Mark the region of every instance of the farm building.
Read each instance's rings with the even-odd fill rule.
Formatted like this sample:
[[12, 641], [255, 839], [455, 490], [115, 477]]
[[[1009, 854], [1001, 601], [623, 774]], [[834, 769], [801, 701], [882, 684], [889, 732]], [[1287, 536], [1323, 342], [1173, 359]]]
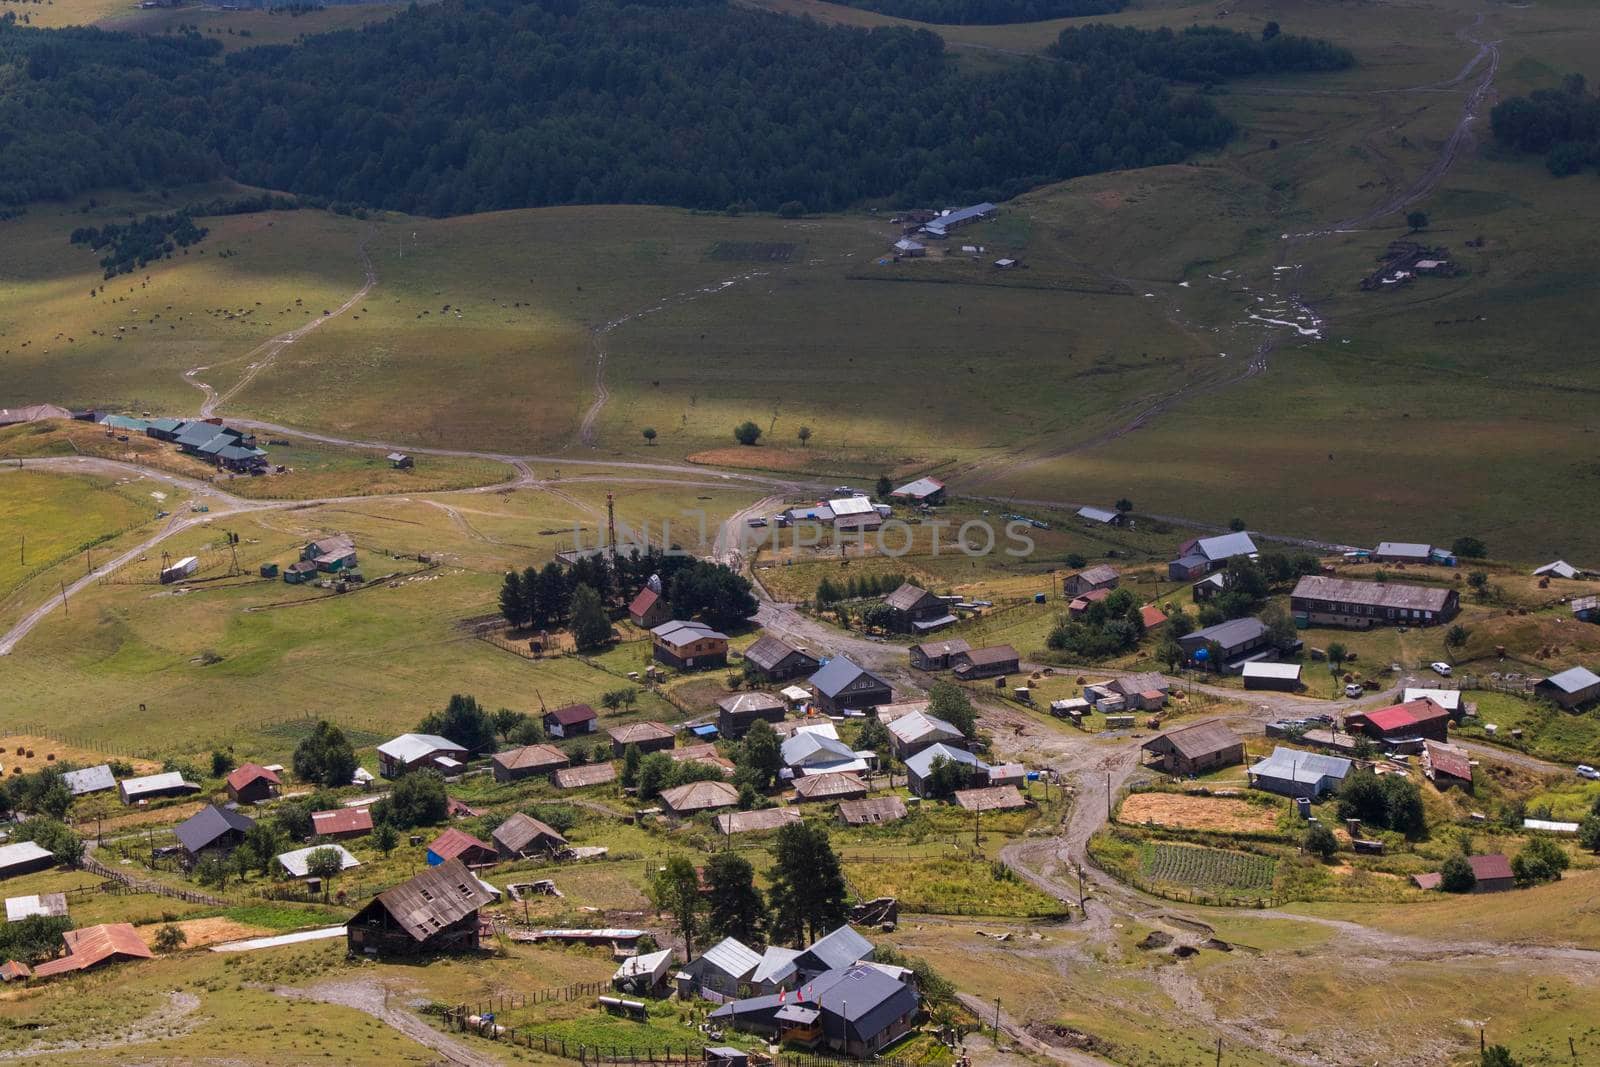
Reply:
[[477, 818], [482, 816], [484, 812], [475, 808], [456, 797], [447, 797], [447, 818], [454, 819]]
[[866, 772], [869, 768], [868, 754], [858, 753], [836, 737], [815, 731], [800, 731], [783, 741], [781, 749], [784, 765], [793, 771], [796, 777], [836, 772]]
[[1119, 584], [1120, 578], [1119, 572], [1113, 567], [1107, 564], [1100, 564], [1081, 571], [1064, 579], [1062, 588], [1063, 596], [1074, 597], [1098, 590], [1113, 589]]
[[1453, 719], [1459, 720], [1463, 710], [1462, 701], [1462, 693], [1458, 690], [1450, 690], [1408, 687], [1404, 689], [1401, 698], [1401, 703], [1408, 703], [1421, 699], [1427, 699], [1447, 711]]
[[892, 614], [891, 627], [900, 632], [927, 632], [955, 623], [955, 618], [950, 613], [948, 603], [943, 599], [922, 588], [905, 582], [886, 597], [884, 603]]
[[907, 809], [903, 799], [896, 796], [841, 802], [839, 806], [839, 817], [847, 826], [863, 826], [897, 821], [906, 817]]
[[239, 804], [258, 804], [278, 795], [281, 787], [281, 781], [277, 773], [254, 763], [245, 763], [229, 773], [226, 779], [226, 788], [230, 799]]
[[1576, 667], [1541, 680], [1534, 686], [1536, 694], [1551, 700], [1563, 708], [1571, 709], [1600, 697], [1600, 677], [1583, 667]]
[[1362, 734], [1373, 740], [1388, 743], [1425, 739], [1444, 742], [1448, 740], [1449, 713], [1430, 700], [1421, 699], [1395, 705], [1368, 712], [1357, 712], [1344, 716], [1345, 731], [1354, 734]]
[[598, 713], [588, 704], [570, 704], [544, 712], [542, 716], [542, 725], [547, 735], [554, 738], [568, 738], [596, 732], [598, 728]]
[[5, 899], [5, 913], [7, 923], [16, 922], [36, 916], [55, 917], [68, 917], [68, 905], [65, 893], [32, 894]]
[[933, 716], [925, 712], [918, 711], [898, 718], [887, 725], [890, 734], [895, 757], [903, 760], [934, 744], [946, 744], [956, 747], [966, 748], [967, 742], [960, 729], [947, 721]]
[[1142, 672], [1116, 678], [1106, 683], [1103, 688], [1123, 698], [1123, 710], [1136, 710], [1155, 711], [1164, 708], [1171, 683], [1158, 672]]
[[1084, 506], [1075, 513], [1076, 517], [1092, 524], [1121, 526], [1124, 521], [1124, 515], [1120, 511], [1089, 506]]
[[851, 496], [828, 501], [827, 507], [833, 514], [833, 524], [836, 530], [847, 530], [851, 529], [869, 531], [880, 529], [887, 512], [887, 506], [881, 509], [865, 496]]
[[744, 652], [744, 660], [747, 668], [766, 681], [781, 681], [814, 673], [821, 665], [817, 658], [773, 635], [768, 634], [761, 637]]
[[793, 984], [798, 973], [795, 962], [803, 950], [769, 944], [763, 953], [760, 962], [744, 984], [755, 995], [777, 992]]
[[1421, 757], [1423, 773], [1441, 790], [1457, 785], [1467, 792], [1471, 792], [1473, 788], [1473, 770], [1470, 757], [1466, 750], [1457, 746], [1429, 740], [1424, 742]]
[[386, 778], [396, 778], [413, 770], [429, 768], [448, 774], [460, 772], [469, 754], [465, 748], [445, 738], [435, 735], [408, 733], [398, 736], [378, 746], [379, 774]]
[[500, 857], [506, 859], [521, 858], [537, 854], [555, 852], [567, 846], [567, 839], [558, 831], [549, 825], [522, 812], [518, 812], [511, 815], [492, 832], [492, 840]]
[[671, 619], [670, 606], [658, 587], [660, 580], [652, 578], [651, 583], [642, 588], [630, 603], [628, 610], [629, 616], [634, 625], [644, 629], [652, 629]]
[[337, 534], [310, 542], [301, 551], [301, 561], [315, 563], [319, 571], [326, 573], [335, 573], [352, 570], [357, 566], [357, 554], [353, 539], [345, 534]]
[[1072, 598], [1068, 606], [1068, 616], [1075, 619], [1081, 618], [1088, 613], [1092, 605], [1104, 601], [1109, 597], [1113, 590], [1106, 588], [1087, 591]]
[[1532, 573], [1534, 577], [1556, 577], [1569, 580], [1579, 579], [1589, 574], [1587, 570], [1577, 567], [1564, 560], [1557, 560], [1551, 563], [1536, 568]]
[[946, 499], [946, 488], [944, 483], [934, 478], [921, 478], [894, 489], [890, 495], [892, 499], [903, 499], [914, 503], [935, 506], [944, 504]]
[[1155, 758], [1145, 760], [1146, 764], [1157, 768], [1170, 775], [1187, 776], [1205, 773], [1218, 768], [1242, 763], [1244, 759], [1244, 742], [1219, 719], [1210, 719], [1171, 730], [1146, 742], [1141, 746], [1143, 752]]
[[53, 853], [34, 842], [29, 841], [0, 846], [0, 879], [22, 875], [47, 869], [56, 865]]
[[909, 238], [901, 238], [894, 243], [893, 249], [897, 255], [910, 258], [919, 258], [926, 255], [926, 246], [922, 243]]
[[0, 983], [9, 983], [14, 981], [25, 980], [32, 977], [33, 972], [27, 965], [15, 960], [9, 960], [0, 965]]
[[1237, 673], [1247, 660], [1272, 658], [1275, 654], [1267, 626], [1258, 618], [1246, 617], [1232, 620], [1191, 632], [1178, 640], [1187, 665], [1229, 673]]
[[918, 796], [927, 796], [927, 781], [936, 762], [942, 760], [959, 764], [967, 769], [968, 784], [982, 787], [987, 785], [988, 765], [970, 752], [941, 744], [935, 744], [915, 754], [905, 761], [909, 791]]
[[664, 994], [668, 975], [674, 962], [672, 948], [633, 956], [624, 960], [613, 975], [611, 981], [613, 989], [633, 996], [659, 996]]
[[52, 404], [45, 403], [11, 408], [0, 408], [0, 427], [53, 419], [69, 420], [73, 418], [73, 413], [68, 409]]
[[313, 836], [319, 840], [334, 840], [358, 837], [372, 832], [374, 824], [370, 807], [354, 807], [315, 812], [312, 814]]
[[413, 469], [415, 465], [414, 459], [411, 455], [400, 452], [390, 452], [385, 457], [393, 469]]
[[165, 772], [160, 774], [124, 779], [117, 784], [120, 800], [125, 804], [132, 804], [151, 799], [184, 795], [200, 792], [201, 786], [184, 780], [180, 772]]
[[994, 203], [984, 202], [967, 207], [945, 211], [923, 225], [922, 231], [932, 237], [939, 238], [947, 237], [950, 231], [989, 217], [998, 210]]
[[957, 804], [964, 810], [977, 813], [982, 812], [1019, 810], [1026, 807], [1028, 802], [1014, 785], [1003, 785], [956, 791], [954, 797]]
[[719, 755], [713, 743], [698, 743], [666, 751], [675, 763], [694, 763], [715, 767], [728, 776], [732, 775], [734, 767], [731, 761]]
[[663, 805], [675, 815], [687, 816], [714, 809], [737, 806], [738, 802], [738, 791], [726, 781], [703, 781], [686, 784], [662, 791], [660, 798]]
[[87, 970], [108, 962], [123, 960], [152, 959], [153, 954], [130, 923], [111, 923], [64, 931], [63, 938], [68, 952], [65, 956], [42, 963], [34, 968], [32, 974], [35, 979], [49, 978], [62, 974]]
[[955, 654], [951, 658], [953, 672], [962, 679], [984, 678], [1014, 673], [1019, 669], [1019, 654], [1011, 645], [998, 645]]
[[651, 631], [653, 644], [652, 654], [657, 661], [679, 669], [702, 669], [719, 668], [726, 665], [729, 639], [726, 635], [702, 623], [690, 621], [672, 620], [654, 627]]
[[1383, 624], [1402, 624], [1410, 626], [1431, 626], [1448, 620], [1459, 611], [1459, 595], [1454, 589], [1389, 582], [1365, 582], [1308, 574], [1300, 578], [1291, 595], [1291, 610], [1298, 624], [1366, 629]]
[[1418, 543], [1392, 542], [1385, 541], [1380, 543], [1370, 556], [1373, 562], [1425, 564], [1429, 562], [1433, 549], [1431, 545]]
[[494, 899], [491, 893], [459, 860], [450, 860], [421, 872], [406, 882], [378, 895], [350, 919], [346, 927], [349, 952], [378, 955], [449, 951], [476, 950], [480, 942], [479, 910]]
[[101, 764], [95, 766], [64, 772], [62, 778], [70, 794], [74, 798], [116, 788], [117, 784], [112, 771], [108, 764]]
[[803, 980], [809, 980], [822, 973], [870, 960], [876, 951], [874, 945], [848, 925], [841, 925], [815, 941], [795, 958], [795, 967]]
[[1007, 763], [1005, 764], [991, 765], [987, 774], [987, 782], [990, 787], [1005, 786], [1023, 786], [1027, 779], [1026, 767], [1019, 763]]
[[952, 660], [955, 655], [971, 651], [971, 646], [966, 640], [958, 638], [948, 640], [925, 642], [912, 645], [909, 650], [910, 664], [914, 668], [925, 671], [948, 670], [952, 665]]
[[170, 584], [181, 581], [195, 574], [199, 568], [199, 559], [194, 556], [186, 556], [169, 565], [162, 567], [159, 573], [159, 583], [164, 584]]
[[1221, 568], [1229, 559], [1239, 556], [1254, 557], [1258, 550], [1247, 532], [1235, 532], [1227, 534], [1187, 541], [1179, 547], [1177, 558], [1169, 566], [1169, 575], [1177, 580], [1185, 580]]
[[1302, 668], [1300, 664], [1255, 661], [1244, 664], [1241, 672], [1245, 690], [1265, 690], [1296, 691], [1304, 687], [1301, 678]]
[[1285, 748], [1278, 745], [1269, 757], [1259, 761], [1248, 769], [1250, 784], [1255, 788], [1283, 796], [1317, 799], [1338, 789], [1353, 768], [1352, 760], [1343, 758]]
[[796, 803], [857, 800], [865, 797], [868, 791], [866, 783], [855, 774], [847, 772], [827, 772], [819, 774], [802, 776], [794, 781]]
[[1195, 603], [1201, 604], [1210, 602], [1227, 590], [1229, 584], [1227, 572], [1219, 571], [1208, 575], [1195, 583], [1191, 590], [1191, 596]]
[[344, 871], [360, 866], [360, 861], [343, 846], [335, 844], [321, 844], [286, 852], [276, 856], [275, 860], [288, 875], [295, 878], [305, 878], [310, 876], [309, 861], [312, 854], [320, 849], [330, 849], [337, 853], [340, 859], [340, 870]]
[[314, 580], [318, 572], [317, 566], [313, 561], [301, 560], [290, 564], [283, 571], [283, 579], [286, 584], [303, 584]]
[[927, 712], [930, 707], [930, 701], [925, 699], [896, 702], [880, 705], [873, 710], [873, 714], [880, 722], [886, 725], [901, 717], [917, 712]]
[[564, 790], [596, 786], [612, 783], [616, 778], [616, 768], [613, 762], [605, 762], [565, 768], [555, 772], [553, 781], [557, 787]]
[[742, 982], [752, 975], [761, 962], [761, 955], [737, 939], [729, 937], [719, 942], [682, 966], [678, 975], [680, 998], [686, 993], [709, 992], [722, 997], [731, 997], [738, 994]]
[[732, 812], [717, 815], [714, 820], [717, 832], [726, 837], [737, 834], [774, 831], [788, 825], [803, 821], [800, 812], [793, 808], [784, 807]]
[[743, 1031], [767, 1035], [775, 1039], [805, 1044], [818, 1043], [846, 1056], [866, 1058], [911, 1030], [920, 1014], [920, 996], [910, 984], [869, 963], [826, 971], [808, 980], [803, 994], [786, 1003], [783, 994], [771, 994], [732, 1001], [712, 1011], [710, 1019]]
[[451, 860], [458, 861], [470, 868], [494, 865], [500, 856], [492, 846], [458, 828], [452, 827], [445, 830], [426, 848], [425, 859], [430, 866], [438, 866]]
[[630, 746], [636, 747], [641, 754], [673, 748], [675, 741], [674, 730], [659, 722], [643, 721], [611, 728], [607, 731], [614, 757], [621, 758]]
[[841, 655], [832, 659], [807, 680], [817, 694], [818, 705], [828, 714], [841, 714], [846, 710], [867, 710], [892, 701], [892, 690], [888, 682], [858, 666], [847, 657]]
[[1189, 554], [1176, 559], [1168, 563], [1168, 576], [1170, 580], [1180, 582], [1187, 582], [1201, 577], [1207, 574], [1210, 569], [1209, 563], [1203, 556], [1196, 554]]
[[1160, 608], [1153, 604], [1147, 604], [1140, 607], [1141, 622], [1147, 632], [1167, 622], [1168, 617]]
[[719, 700], [718, 733], [721, 737], [735, 740], [744, 736], [757, 720], [762, 720], [772, 724], [782, 722], [787, 712], [787, 707], [784, 701], [770, 693], [757, 691], [735, 693]]
[[255, 821], [247, 816], [212, 805], [208, 805], [177, 826], [175, 832], [188, 865], [193, 866], [207, 853], [225, 856], [242, 842], [246, 833], [255, 826]]
[[[1503, 854], [1469, 855], [1467, 860], [1476, 879], [1472, 893], [1482, 893], [1509, 891], [1515, 887], [1514, 872], [1508, 859]], [[1412, 881], [1421, 889], [1440, 889], [1442, 878], [1438, 872], [1413, 875]]]
[[558, 748], [547, 744], [532, 744], [496, 753], [492, 760], [493, 777], [498, 782], [510, 782], [535, 777], [546, 777], [570, 765], [570, 758]]
[[1592, 595], [1573, 598], [1569, 605], [1573, 615], [1577, 620], [1587, 622], [1600, 622], [1600, 596]]

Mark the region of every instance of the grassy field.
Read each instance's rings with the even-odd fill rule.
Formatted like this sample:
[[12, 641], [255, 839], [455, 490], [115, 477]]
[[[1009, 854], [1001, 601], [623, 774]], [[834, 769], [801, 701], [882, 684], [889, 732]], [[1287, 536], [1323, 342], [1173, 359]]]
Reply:
[[141, 499], [133, 489], [103, 480], [0, 467], [0, 514], [5, 517], [0, 529], [0, 602], [28, 578], [46, 570], [72, 556], [152, 519], [160, 504], [147, 496]]

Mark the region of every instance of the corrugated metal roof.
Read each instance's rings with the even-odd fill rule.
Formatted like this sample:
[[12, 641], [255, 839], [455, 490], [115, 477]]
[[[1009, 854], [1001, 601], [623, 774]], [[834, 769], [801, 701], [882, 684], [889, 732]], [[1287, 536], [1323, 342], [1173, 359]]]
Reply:
[[66, 931], [63, 936], [69, 955], [39, 965], [32, 971], [35, 978], [49, 977], [57, 974], [90, 968], [118, 956], [148, 959], [154, 955], [138, 935], [133, 926], [127, 923], [113, 923]]
[[45, 916], [64, 917], [68, 915], [67, 899], [64, 893], [36, 894], [7, 898], [5, 902], [6, 922], [16, 922], [33, 916]]
[[101, 765], [65, 772], [62, 777], [70, 793], [74, 797], [99, 791], [116, 789], [116, 780], [108, 764]]
[[730, 937], [725, 939], [704, 952], [699, 959], [731, 977], [741, 979], [752, 973], [761, 961], [761, 955], [738, 940]]
[[795, 782], [795, 790], [798, 797], [812, 802], [864, 794], [867, 788], [865, 782], [855, 774], [842, 772], [831, 772], [817, 775], [809, 775], [802, 777]]
[[1147, 749], [1164, 739], [1181, 755], [1191, 760], [1215, 754], [1243, 744], [1241, 740], [1222, 720], [1213, 718], [1171, 730], [1145, 743], [1142, 747]]
[[1468, 782], [1472, 781], [1473, 776], [1470, 758], [1465, 750], [1455, 746], [1429, 740], [1424, 740], [1423, 761], [1426, 769]]
[[938, 740], [961, 741], [964, 734], [956, 727], [947, 721], [930, 715], [920, 710], [897, 718], [888, 724], [887, 728], [893, 736], [906, 743], [914, 743], [931, 738]]
[[725, 781], [701, 781], [687, 784], [663, 791], [660, 795], [662, 802], [674, 812], [689, 813], [736, 805], [738, 801], [738, 791]]
[[803, 954], [802, 965], [813, 960], [830, 970], [849, 966], [871, 955], [874, 950], [873, 944], [848, 925], [841, 925], [813, 943]]
[[1301, 576], [1291, 595], [1296, 597], [1348, 603], [1375, 607], [1442, 612], [1447, 605], [1452, 591], [1446, 588], [1387, 582], [1367, 582], [1316, 575]]
[[907, 810], [904, 800], [897, 796], [847, 801], [839, 803], [839, 813], [844, 822], [849, 825], [866, 825], [875, 823], [896, 821], [907, 816]]
[[928, 747], [905, 760], [905, 766], [920, 777], [927, 777], [935, 760], [941, 758], [970, 767], [987, 770], [988, 765], [970, 752], [940, 743]]
[[909, 583], [904, 583], [886, 597], [884, 602], [890, 608], [901, 611], [912, 610], [917, 604], [930, 595], [927, 590]]
[[1115, 521], [1119, 513], [1113, 510], [1088, 506], [1079, 509], [1076, 513], [1078, 517], [1101, 523], [1109, 523]]
[[764, 669], [772, 669], [798, 650], [780, 638], [769, 634], [761, 637], [744, 652], [745, 659]]
[[651, 721], [644, 721], [619, 726], [608, 729], [608, 735], [613, 742], [624, 745], [672, 739], [675, 735], [672, 729], [659, 722]]
[[495, 843], [514, 853], [526, 850], [542, 837], [554, 844], [566, 844], [566, 838], [551, 826], [522, 812], [518, 812], [511, 815], [495, 829], [492, 835]]
[[1243, 678], [1261, 678], [1283, 680], [1299, 680], [1302, 668], [1300, 664], [1253, 661], [1244, 665], [1242, 673]]
[[212, 805], [208, 805], [176, 827], [175, 833], [185, 850], [192, 854], [203, 850], [230, 833], [242, 834], [255, 827], [255, 821], [247, 816]]
[[409, 936], [420, 943], [440, 930], [466, 917], [492, 901], [492, 896], [460, 861], [452, 859], [421, 872], [406, 882], [379, 895], [375, 900]]
[[236, 792], [258, 779], [264, 779], [274, 785], [280, 785], [281, 781], [278, 775], [264, 767], [253, 763], [247, 763], [238, 767], [227, 776], [226, 781], [227, 786]]
[[1273, 754], [1249, 768], [1249, 774], [1253, 777], [1258, 776], [1304, 784], [1313, 785], [1325, 778], [1332, 778], [1341, 781], [1350, 773], [1353, 765], [1349, 759], [1279, 747], [1274, 748]]
[[796, 970], [793, 962], [803, 953], [799, 950], [770, 944], [763, 954], [760, 962], [747, 981], [754, 985], [767, 984], [785, 981], [794, 975]]
[[447, 829], [428, 846], [427, 851], [443, 860], [455, 859], [474, 849], [490, 852], [494, 851], [493, 847], [460, 829], [453, 827]]
[[598, 720], [598, 713], [590, 706], [586, 704], [569, 704], [546, 712], [544, 717], [552, 719], [564, 727], [576, 726], [589, 721]]
[[563, 789], [580, 788], [605, 784], [616, 780], [615, 764], [608, 762], [563, 768], [555, 772], [554, 779], [557, 786]]
[[498, 753], [492, 758], [495, 763], [508, 770], [523, 769], [537, 769], [551, 767], [565, 767], [570, 761], [567, 755], [550, 744], [535, 744], [520, 747]]
[[719, 708], [733, 715], [775, 710], [782, 710], [786, 708], [784, 701], [771, 693], [760, 691], [747, 691], [727, 696], [718, 701]]
[[1600, 683], [1600, 677], [1583, 667], [1574, 667], [1547, 678], [1545, 682], [1567, 693], [1575, 693]]
[[1257, 549], [1248, 533], [1243, 531], [1199, 539], [1196, 543], [1196, 550], [1209, 561], [1218, 562], [1235, 556], [1256, 554]]
[[1514, 872], [1508, 859], [1504, 854], [1473, 855], [1467, 858], [1476, 878], [1480, 882], [1490, 880], [1510, 880], [1514, 878]]
[[841, 655], [832, 659], [807, 680], [820, 693], [829, 697], [835, 697], [863, 675], [870, 675], [874, 680], [887, 687], [888, 683], [862, 668], [845, 656]]
[[891, 496], [921, 499], [937, 493], [945, 488], [944, 483], [934, 478], [920, 478], [894, 489]]
[[160, 774], [124, 779], [120, 782], [120, 789], [130, 799], [135, 799], [143, 795], [175, 789], [186, 789], [198, 791], [200, 787], [184, 780], [180, 772], [165, 772]]
[[277, 855], [276, 860], [292, 877], [303, 878], [309, 875], [308, 865], [311, 854], [321, 849], [332, 849], [340, 855], [341, 871], [360, 866], [360, 861], [341, 845], [329, 843], [311, 846]]
[[416, 733], [407, 733], [398, 736], [378, 746], [378, 752], [407, 764], [411, 763], [437, 752], [466, 754], [465, 748], [441, 736]]
[[1417, 543], [1391, 542], [1380, 542], [1373, 555], [1384, 555], [1427, 560], [1433, 546], [1427, 544]]
[[366, 807], [356, 807], [314, 812], [312, 818], [314, 832], [319, 835], [370, 832], [373, 828], [373, 821], [370, 809]]
[[854, 760], [855, 756], [854, 750], [840, 740], [812, 731], [799, 731], [784, 741], [780, 749], [785, 766], [796, 767]]
[[726, 813], [718, 815], [715, 820], [718, 832], [725, 835], [776, 830], [790, 824], [803, 821], [800, 813], [792, 808], [770, 808], [757, 810]]
[[1235, 647], [1260, 637], [1267, 632], [1267, 627], [1260, 619], [1251, 617], [1230, 620], [1195, 631], [1180, 639], [1180, 643], [1187, 645], [1203, 645], [1214, 641], [1225, 649]]
[[1416, 700], [1425, 699], [1429, 700], [1450, 712], [1458, 711], [1461, 706], [1461, 692], [1456, 690], [1450, 690], [1423, 688], [1404, 688], [1402, 695], [1402, 703], [1409, 703]]
[[698, 640], [709, 639], [727, 640], [727, 635], [700, 622], [688, 620], [671, 620], [655, 627], [650, 631], [654, 636], [674, 646], [681, 646]]
[[1027, 803], [1014, 784], [956, 791], [954, 795], [958, 805], [968, 811], [979, 812], [999, 810], [1014, 810], [1026, 807]]

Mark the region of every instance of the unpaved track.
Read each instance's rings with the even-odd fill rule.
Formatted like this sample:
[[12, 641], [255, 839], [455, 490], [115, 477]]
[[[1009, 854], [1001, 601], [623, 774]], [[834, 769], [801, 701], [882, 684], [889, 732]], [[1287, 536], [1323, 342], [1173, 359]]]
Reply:
[[361, 1011], [375, 1018], [409, 1038], [439, 1054], [446, 1062], [464, 1067], [500, 1067], [500, 1061], [480, 1053], [464, 1041], [438, 1030], [402, 1006], [404, 998], [401, 994], [391, 993], [374, 978], [322, 982], [309, 987], [278, 987], [273, 991], [283, 997], [337, 1005]]

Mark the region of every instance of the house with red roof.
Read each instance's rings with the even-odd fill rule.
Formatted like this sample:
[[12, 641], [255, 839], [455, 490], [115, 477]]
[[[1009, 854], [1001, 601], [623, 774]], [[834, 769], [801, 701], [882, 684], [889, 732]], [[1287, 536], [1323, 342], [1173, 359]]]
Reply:
[[1148, 631], [1167, 622], [1167, 616], [1160, 608], [1153, 604], [1147, 604], [1140, 608], [1142, 622], [1144, 627]]
[[1459, 785], [1466, 793], [1473, 790], [1473, 769], [1468, 751], [1457, 746], [1433, 741], [1424, 741], [1421, 757], [1423, 772], [1440, 790]]
[[451, 828], [446, 830], [427, 847], [426, 862], [431, 866], [437, 866], [451, 860], [459, 860], [469, 868], [493, 865], [499, 858], [497, 850], [492, 846], [457, 828]]
[[1352, 734], [1362, 734], [1373, 740], [1388, 743], [1409, 740], [1430, 740], [1444, 742], [1448, 740], [1449, 713], [1431, 700], [1422, 698], [1368, 712], [1358, 712], [1347, 715], [1344, 720], [1345, 729]]
[[644, 629], [651, 629], [671, 619], [671, 609], [664, 596], [654, 584], [644, 587], [631, 602], [628, 609], [630, 618], [634, 625]]
[[374, 824], [370, 807], [354, 807], [315, 812], [312, 814], [313, 834], [318, 839], [336, 840], [361, 836], [371, 832]]
[[233, 801], [240, 804], [256, 804], [277, 796], [282, 785], [278, 773], [253, 763], [246, 763], [237, 768], [227, 776], [226, 783], [227, 792]]
[[130, 923], [112, 923], [65, 931], [63, 935], [67, 950], [66, 956], [40, 964], [33, 969], [33, 978], [47, 978], [62, 974], [85, 970], [115, 960], [152, 959], [153, 954]]
[[598, 715], [593, 708], [585, 704], [571, 704], [544, 713], [542, 720], [545, 731], [548, 736], [556, 738], [565, 738], [597, 731]]

